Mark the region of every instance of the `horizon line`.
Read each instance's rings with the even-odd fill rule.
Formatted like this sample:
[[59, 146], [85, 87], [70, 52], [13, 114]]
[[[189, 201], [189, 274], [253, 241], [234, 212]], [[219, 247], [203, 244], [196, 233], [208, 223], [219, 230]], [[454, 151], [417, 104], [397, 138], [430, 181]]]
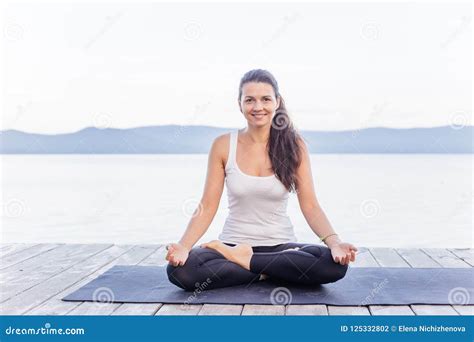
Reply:
[[[220, 129], [233, 129], [244, 128], [242, 127], [227, 127], [207, 125], [194, 125], [166, 124], [164, 125], [160, 125], [138, 126], [123, 128], [111, 127], [107, 127], [87, 126], [78, 130], [68, 132], [52, 133], [31, 132], [14, 129], [10, 129], [0, 130], [0, 134], [10, 131], [14, 131], [23, 133], [27, 134], [50, 135], [59, 135], [74, 134], [88, 129], [105, 130], [109, 129], [112, 130], [121, 130], [123, 131], [131, 129], [149, 128], [156, 127], [204, 127]], [[400, 130], [423, 129], [432, 129], [450, 127], [454, 129], [460, 129], [468, 127], [474, 127], [473, 125], [451, 125], [447, 124], [445, 125], [426, 127], [389, 127], [379, 126], [359, 128], [350, 129], [334, 130], [325, 130], [305, 129], [301, 129], [295, 128], [299, 131], [322, 132], [343, 132], [358, 131], [370, 129], [387, 129]]]

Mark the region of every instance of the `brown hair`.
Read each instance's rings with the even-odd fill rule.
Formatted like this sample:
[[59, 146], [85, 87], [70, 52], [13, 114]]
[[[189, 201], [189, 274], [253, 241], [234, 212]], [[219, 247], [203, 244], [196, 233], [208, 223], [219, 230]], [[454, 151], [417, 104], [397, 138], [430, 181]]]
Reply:
[[289, 191], [297, 192], [296, 175], [296, 171], [301, 162], [301, 152], [297, 141], [301, 139], [288, 114], [283, 98], [279, 92], [278, 84], [275, 78], [269, 71], [261, 69], [255, 69], [245, 73], [240, 82], [238, 100], [241, 100], [243, 85], [250, 82], [259, 82], [271, 85], [275, 93], [276, 98], [280, 98], [280, 104], [273, 117], [270, 132], [270, 136], [267, 145], [273, 170], [276, 176]]

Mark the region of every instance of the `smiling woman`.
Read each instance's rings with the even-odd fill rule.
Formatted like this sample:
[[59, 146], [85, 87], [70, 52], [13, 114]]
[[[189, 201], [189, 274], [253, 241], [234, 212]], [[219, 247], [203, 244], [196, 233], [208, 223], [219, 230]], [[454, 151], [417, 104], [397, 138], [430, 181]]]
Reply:
[[[276, 280], [309, 285], [316, 285], [337, 281], [345, 276], [349, 262], [355, 260], [356, 247], [339, 239], [319, 204], [315, 196], [308, 151], [304, 142], [292, 124], [276, 81], [272, 74], [266, 70], [256, 69], [246, 73], [240, 81], [238, 99], [238, 106], [247, 122], [247, 129], [235, 131], [216, 138], [209, 153], [208, 170], [203, 197], [179, 243], [169, 244], [166, 258], [169, 262], [167, 269], [169, 281], [186, 290], [193, 290], [196, 285], [205, 282], [210, 283], [206, 289], [246, 284], [269, 277]], [[296, 242], [293, 226], [286, 212], [289, 195], [292, 191], [297, 193], [301, 210], [311, 228], [327, 246]], [[220, 238], [193, 248], [193, 246], [205, 232], [216, 214], [225, 183], [227, 187], [229, 212]]]
[[278, 84], [275, 78], [268, 71], [257, 69], [246, 73], [240, 82], [239, 88], [238, 103], [240, 109], [248, 123], [249, 127], [256, 127], [253, 129], [263, 133], [262, 141], [267, 142], [268, 155], [270, 159], [272, 167], [277, 177], [289, 191], [296, 191], [296, 169], [301, 162], [301, 152], [297, 142], [302, 140], [296, 131], [288, 114], [282, 95], [280, 94]]

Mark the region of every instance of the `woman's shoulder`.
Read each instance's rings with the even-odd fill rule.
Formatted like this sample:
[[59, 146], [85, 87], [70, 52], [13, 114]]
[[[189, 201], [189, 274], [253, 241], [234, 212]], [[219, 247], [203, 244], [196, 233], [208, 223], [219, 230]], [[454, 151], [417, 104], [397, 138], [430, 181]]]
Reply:
[[230, 144], [230, 132], [219, 135], [215, 138], [214, 139], [212, 145], [211, 152], [214, 153], [225, 163], [228, 157], [229, 148]]
[[228, 132], [218, 136], [214, 139], [213, 144], [218, 150], [223, 150], [228, 149], [230, 142], [230, 137], [231, 133], [229, 132]]
[[298, 135], [296, 140], [297, 140], [298, 147], [300, 148], [301, 152], [306, 153], [308, 153], [308, 147], [306, 142], [303, 136], [299, 135]]

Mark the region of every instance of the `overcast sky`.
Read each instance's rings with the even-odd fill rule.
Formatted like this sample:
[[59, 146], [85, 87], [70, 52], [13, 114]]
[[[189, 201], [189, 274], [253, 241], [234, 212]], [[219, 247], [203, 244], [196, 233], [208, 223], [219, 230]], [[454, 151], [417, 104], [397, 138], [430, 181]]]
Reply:
[[10, 5], [4, 13], [3, 38], [3, 103], [2, 128], [44, 133], [73, 132], [88, 126], [123, 128], [167, 124], [243, 127], [245, 122], [237, 106], [238, 83], [243, 73], [254, 68], [264, 68], [275, 74], [295, 125], [300, 129], [339, 130], [378, 126], [389, 127], [426, 127], [464, 123], [471, 124], [472, 60], [472, 20], [470, 4], [323, 4], [246, 3], [236, 4], [157, 4], [102, 5], [86, 4]]

